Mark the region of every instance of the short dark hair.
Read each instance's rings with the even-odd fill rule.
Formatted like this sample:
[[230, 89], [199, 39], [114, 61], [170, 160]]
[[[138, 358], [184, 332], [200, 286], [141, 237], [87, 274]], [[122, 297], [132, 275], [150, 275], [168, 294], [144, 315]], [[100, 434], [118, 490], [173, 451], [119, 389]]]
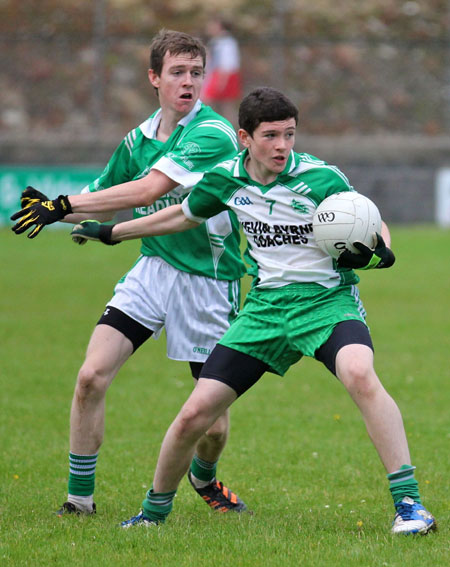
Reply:
[[200, 39], [185, 33], [171, 30], [161, 29], [153, 39], [150, 46], [150, 67], [159, 77], [161, 74], [164, 56], [168, 51], [172, 55], [178, 55], [182, 53], [188, 53], [193, 58], [201, 55], [204, 69], [206, 62], [206, 50], [204, 44]]
[[288, 97], [279, 91], [270, 87], [259, 87], [250, 92], [242, 101], [239, 108], [239, 127], [246, 130], [251, 136], [261, 122], [272, 122], [291, 118], [295, 118], [296, 124], [298, 123], [298, 110]]

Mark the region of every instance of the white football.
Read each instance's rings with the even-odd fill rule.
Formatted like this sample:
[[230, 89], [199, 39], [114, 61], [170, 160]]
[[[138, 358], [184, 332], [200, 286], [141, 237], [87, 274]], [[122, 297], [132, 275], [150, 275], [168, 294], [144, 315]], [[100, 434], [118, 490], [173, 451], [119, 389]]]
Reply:
[[353, 242], [359, 241], [374, 250], [376, 242], [375, 232], [381, 234], [381, 217], [377, 206], [369, 199], [359, 193], [351, 191], [338, 193], [324, 199], [317, 208], [313, 216], [313, 229], [315, 240], [320, 248], [333, 258], [337, 258], [343, 250], [347, 249], [354, 253], [360, 252], [353, 246]]

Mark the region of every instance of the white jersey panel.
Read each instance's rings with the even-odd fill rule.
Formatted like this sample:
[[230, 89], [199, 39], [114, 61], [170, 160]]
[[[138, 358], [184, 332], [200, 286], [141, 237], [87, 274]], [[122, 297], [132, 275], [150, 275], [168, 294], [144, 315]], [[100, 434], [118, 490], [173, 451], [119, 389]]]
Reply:
[[230, 217], [228, 212], [223, 212], [207, 220], [206, 225], [207, 232], [211, 248], [213, 259], [215, 273], [217, 274], [217, 270], [220, 258], [225, 251], [225, 238], [231, 234], [233, 229], [231, 222]]
[[[166, 176], [180, 184], [181, 188], [177, 188], [179, 194], [184, 194], [201, 180], [204, 174], [203, 172], [190, 171], [182, 167], [174, 161], [169, 158], [171, 157], [163, 156], [159, 161], [154, 164], [152, 168], [160, 171], [166, 175]], [[190, 157], [186, 156], [186, 160], [188, 161]]]
[[263, 195], [259, 187], [248, 185], [237, 190], [228, 204], [237, 215], [249, 244], [249, 254], [258, 265], [259, 287], [278, 287], [285, 282], [316, 282], [328, 288], [340, 285], [340, 277], [333, 267], [333, 260], [316, 245], [313, 232], [312, 219], [316, 204], [307, 196], [308, 188], [302, 181], [290, 187], [278, 183]]

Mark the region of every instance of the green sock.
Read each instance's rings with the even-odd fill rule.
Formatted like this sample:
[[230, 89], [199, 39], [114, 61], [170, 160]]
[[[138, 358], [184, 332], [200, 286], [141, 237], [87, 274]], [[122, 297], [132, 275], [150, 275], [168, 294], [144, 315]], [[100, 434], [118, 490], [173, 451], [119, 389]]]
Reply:
[[69, 452], [69, 473], [68, 490], [69, 494], [81, 496], [88, 496], [94, 494], [95, 484], [95, 472], [98, 455], [98, 453], [94, 455], [77, 455]]
[[198, 479], [202, 481], [208, 482], [213, 480], [216, 476], [217, 462], [208, 462], [203, 460], [198, 457], [198, 455], [194, 455], [194, 457], [191, 463], [190, 470], [194, 476]]
[[165, 493], [155, 493], [152, 488], [147, 492], [145, 500], [141, 503], [146, 517], [159, 523], [164, 523], [167, 517], [171, 511], [173, 506], [173, 500], [177, 490]]
[[414, 476], [415, 467], [411, 465], [402, 465], [399, 470], [393, 472], [387, 475], [390, 485], [390, 491], [395, 504], [402, 501], [406, 496], [412, 499], [416, 502], [421, 503], [421, 501], [418, 489], [418, 483]]

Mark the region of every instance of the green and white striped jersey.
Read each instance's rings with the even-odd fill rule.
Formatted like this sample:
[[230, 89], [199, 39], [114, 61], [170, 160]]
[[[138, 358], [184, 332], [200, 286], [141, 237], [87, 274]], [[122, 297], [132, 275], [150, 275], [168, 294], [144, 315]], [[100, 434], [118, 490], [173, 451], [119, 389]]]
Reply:
[[345, 284], [356, 283], [360, 280], [353, 271], [348, 269], [338, 269], [335, 261], [321, 250], [315, 242], [312, 223], [313, 215], [317, 207], [325, 198], [334, 193], [353, 190], [347, 179], [338, 168], [305, 153], [299, 154], [292, 151], [285, 168], [271, 184], [263, 185], [250, 178], [244, 166], [249, 150], [245, 150], [234, 158], [219, 164], [204, 176], [182, 205], [184, 213], [189, 219], [200, 222], [229, 208], [236, 213], [248, 241], [246, 256], [251, 265], [249, 272], [256, 278], [254, 284], [260, 287], [274, 288], [297, 282], [317, 283], [327, 288]]
[[[150, 206], [134, 209], [134, 218], [146, 216], [171, 205], [181, 203], [195, 184], [201, 180], [205, 172], [220, 162], [235, 156], [239, 149], [235, 132], [231, 124], [209, 107], [198, 101], [192, 111], [182, 119], [168, 140], [164, 143], [156, 139], [156, 134], [161, 118], [161, 109], [152, 114], [145, 122], [127, 134], [116, 150], [102, 173], [86, 190], [97, 191], [119, 184], [144, 177], [154, 168], [180, 184]], [[184, 233], [142, 239], [141, 254], [148, 256], [158, 256], [179, 270], [222, 280], [236, 280], [246, 272], [239, 249], [239, 224], [233, 212], [225, 211], [211, 218], [204, 225]]]

